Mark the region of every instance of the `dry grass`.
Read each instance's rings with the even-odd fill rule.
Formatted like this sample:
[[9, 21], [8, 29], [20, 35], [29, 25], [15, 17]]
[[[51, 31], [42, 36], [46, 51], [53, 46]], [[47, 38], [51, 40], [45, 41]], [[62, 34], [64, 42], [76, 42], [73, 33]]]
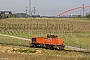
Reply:
[[[12, 46], [14, 47], [10, 46], [0, 46], [0, 59], [4, 59], [13, 60], [89, 60], [90, 59], [90, 55], [84, 53], [76, 52], [63, 51], [51, 50], [41, 49], [37, 48], [36, 50], [38, 51], [35, 53], [23, 53], [13, 52], [9, 52], [8, 50], [21, 48], [26, 49], [32, 49], [33, 51], [33, 48], [21, 47], [16, 47]], [[1, 49], [2, 47], [2, 51]], [[4, 52], [3, 53], [3, 51], [4, 51]]]

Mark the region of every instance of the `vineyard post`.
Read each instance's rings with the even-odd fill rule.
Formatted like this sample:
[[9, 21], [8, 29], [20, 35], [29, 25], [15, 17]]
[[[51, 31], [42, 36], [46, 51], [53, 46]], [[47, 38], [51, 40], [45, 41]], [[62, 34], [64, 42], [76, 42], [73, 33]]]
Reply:
[[30, 25], [29, 23], [28, 26], [28, 32], [29, 34], [28, 34], [30, 38]]
[[63, 38], [64, 36], [64, 28], [63, 27], [64, 27], [62, 23], [62, 36]]
[[18, 41], [17, 39], [17, 44], [16, 44], [18, 47]]
[[87, 48], [88, 50], [88, 45]]
[[80, 45], [80, 52], [81, 50], [81, 43]]
[[11, 40], [13, 41], [12, 44], [15, 45], [14, 43], [14, 39]]
[[31, 36], [31, 23], [30, 25], [30, 29], [29, 27], [30, 33], [30, 38]]
[[39, 34], [39, 24], [37, 20], [37, 24], [38, 36]]
[[46, 28], [46, 33], [48, 33], [48, 21], [47, 19]]
[[6, 39], [7, 46], [9, 44], [8, 39]]

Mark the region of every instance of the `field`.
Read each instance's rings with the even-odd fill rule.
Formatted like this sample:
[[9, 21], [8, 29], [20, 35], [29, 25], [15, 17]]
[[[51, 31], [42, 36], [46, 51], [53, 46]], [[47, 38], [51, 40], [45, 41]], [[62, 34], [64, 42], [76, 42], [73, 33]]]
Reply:
[[[0, 20], [0, 34], [3, 34], [7, 35], [20, 37], [29, 39], [34, 36], [41, 36], [46, 37], [47, 34], [53, 34], [58, 35], [58, 37], [63, 39], [64, 40], [64, 44], [68, 46], [74, 46], [76, 47], [88, 49], [89, 52], [90, 50], [90, 19], [82, 18], [84, 19], [72, 18], [8, 18], [10, 19], [6, 19]], [[49, 50], [38, 48], [32, 48], [26, 47], [24, 46], [29, 46], [29, 42], [28, 40], [24, 40], [15, 38], [13, 38], [6, 36], [2, 36], [0, 35], [0, 44], [1, 42], [0, 49], [0, 59], [3, 60], [32, 60], [60, 60], [60, 59], [63, 60], [88, 60], [90, 59], [90, 55], [89, 53], [74, 51], [65, 51]], [[69, 49], [69, 50], [71, 49], [67, 47], [68, 48], [65, 48], [66, 50]], [[20, 49], [18, 50], [13, 50], [15, 49]], [[11, 46], [8, 45], [13, 45]], [[25, 47], [22, 47], [23, 46]]]
[[[30, 39], [31, 37], [36, 36], [42, 36], [46, 37], [47, 34], [54, 34], [59, 36], [59, 38], [61, 38], [65, 41], [65, 45], [75, 46], [85, 48], [90, 49], [90, 44], [89, 46], [90, 40], [90, 19], [85, 19], [87, 18], [82, 19], [74, 18], [10, 18], [8, 19], [0, 20], [0, 33], [3, 34], [14, 36], [16, 36]], [[25, 45], [29, 45], [29, 41], [26, 42], [28, 42], [27, 44], [23, 43], [21, 44], [21, 42], [24, 42], [19, 39], [15, 39], [11, 38], [7, 37], [9, 38], [0, 37], [0, 42], [2, 43], [15, 44], [16, 44], [16, 43], [21, 45], [25, 44]], [[12, 41], [9, 43], [8, 42], [8, 41]]]

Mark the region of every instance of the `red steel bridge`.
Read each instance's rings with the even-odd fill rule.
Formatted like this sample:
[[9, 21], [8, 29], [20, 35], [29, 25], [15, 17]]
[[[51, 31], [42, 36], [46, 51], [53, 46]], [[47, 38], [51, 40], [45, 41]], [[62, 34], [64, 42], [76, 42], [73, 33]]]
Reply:
[[82, 9], [86, 8], [90, 8], [90, 6], [80, 6], [76, 8], [72, 8], [63, 12], [62, 12], [55, 17], [58, 17], [68, 12], [75, 10], [82, 8]]

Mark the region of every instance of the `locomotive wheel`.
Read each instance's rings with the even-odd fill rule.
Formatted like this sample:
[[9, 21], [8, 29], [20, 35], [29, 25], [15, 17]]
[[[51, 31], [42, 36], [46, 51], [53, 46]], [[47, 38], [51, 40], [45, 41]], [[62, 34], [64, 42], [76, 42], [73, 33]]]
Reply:
[[47, 45], [45, 45], [45, 49], [49, 49], [49, 46]]
[[49, 49], [54, 50], [54, 47], [52, 46], [49, 47], [51, 48]]
[[35, 49], [36, 45], [34, 44], [30, 44], [30, 47], [34, 47]]
[[60, 45], [59, 50], [64, 50], [64, 48], [65, 47], [61, 46]]
[[44, 48], [44, 45], [42, 44], [40, 44], [40, 48]]
[[33, 44], [30, 44], [30, 47], [34, 47]]
[[34, 43], [34, 48], [36, 48], [36, 45]]
[[53, 46], [49, 46], [49, 49], [54, 50], [54, 47]]

